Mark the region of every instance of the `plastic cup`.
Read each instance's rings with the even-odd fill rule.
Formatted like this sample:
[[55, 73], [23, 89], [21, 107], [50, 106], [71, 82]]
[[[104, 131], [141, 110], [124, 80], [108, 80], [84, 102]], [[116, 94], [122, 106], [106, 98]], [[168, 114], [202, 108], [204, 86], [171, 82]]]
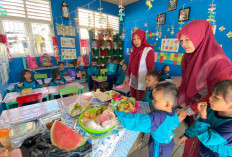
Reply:
[[12, 150], [12, 148], [9, 134], [10, 132], [10, 130], [5, 128], [3, 129], [1, 129], [0, 132], [0, 143], [7, 149], [8, 149], [9, 152], [13, 151]]

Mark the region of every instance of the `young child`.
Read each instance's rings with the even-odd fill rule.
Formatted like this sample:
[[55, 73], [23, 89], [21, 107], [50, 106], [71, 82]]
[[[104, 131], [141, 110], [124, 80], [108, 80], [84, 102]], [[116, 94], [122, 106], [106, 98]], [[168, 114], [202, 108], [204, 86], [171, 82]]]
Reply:
[[118, 66], [117, 79], [115, 83], [116, 86], [123, 84], [123, 83], [125, 79], [127, 68], [127, 64], [126, 66], [125, 60], [122, 60], [120, 63], [119, 68]]
[[113, 84], [115, 84], [117, 78], [118, 62], [118, 58], [119, 57], [115, 56], [112, 58], [112, 62], [109, 63], [107, 67], [107, 78], [108, 86], [108, 90], [112, 90]]
[[42, 88], [42, 85], [37, 82], [33, 77], [31, 71], [27, 70], [28, 69], [23, 69], [21, 72], [21, 81], [16, 87], [15, 91], [21, 91], [22, 89], [29, 88], [35, 89], [36, 88]]
[[67, 81], [62, 77], [58, 71], [54, 69], [53, 71], [52, 69], [52, 76], [53, 76], [52, 80], [51, 80], [49, 85], [52, 86], [57, 86], [67, 84]]
[[170, 69], [169, 65], [164, 65], [164, 67], [162, 69], [160, 81], [164, 81], [166, 79], [171, 79], [171, 77], [170, 72], [169, 74]]
[[66, 75], [67, 75], [67, 73], [64, 69], [64, 62], [58, 62], [58, 67], [59, 67], [58, 71], [61, 77], [62, 77]]
[[97, 65], [97, 60], [94, 58], [93, 57], [91, 64], [87, 70], [87, 75], [88, 81], [89, 91], [93, 90], [93, 80], [95, 77], [99, 75], [99, 69]]
[[158, 84], [160, 79], [160, 75], [157, 71], [153, 70], [153, 71], [147, 73], [146, 76], [146, 82], [147, 90], [146, 94], [142, 100], [144, 102], [148, 102], [149, 104], [150, 110], [153, 111], [154, 109], [154, 107], [152, 103], [153, 98], [152, 97], [152, 92], [155, 88], [157, 84]]
[[212, 89], [212, 94], [209, 99], [210, 108], [207, 109], [207, 103], [202, 102], [198, 103], [197, 109], [199, 110], [200, 117], [195, 123], [185, 130], [184, 136], [180, 137], [179, 141], [180, 145], [186, 142], [187, 138], [196, 137], [200, 140], [199, 149], [199, 157], [205, 157], [232, 156], [232, 80], [225, 80], [215, 84]]
[[170, 157], [173, 150], [174, 144], [174, 130], [178, 127], [179, 123], [178, 117], [176, 113], [172, 107], [176, 103], [178, 95], [178, 88], [172, 83], [167, 82], [157, 85], [152, 94], [153, 96], [153, 105], [156, 110], [150, 113], [142, 115], [143, 114], [134, 114], [122, 112], [115, 110], [115, 113], [118, 117], [124, 128], [135, 131], [139, 131], [145, 133], [151, 133], [151, 136], [149, 140], [149, 157]]

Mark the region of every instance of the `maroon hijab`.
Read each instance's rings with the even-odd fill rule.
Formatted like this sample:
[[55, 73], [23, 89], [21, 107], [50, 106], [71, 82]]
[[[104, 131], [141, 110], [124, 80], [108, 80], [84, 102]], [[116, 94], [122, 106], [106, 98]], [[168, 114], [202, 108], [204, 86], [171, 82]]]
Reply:
[[[132, 37], [132, 41], [133, 51], [130, 56], [130, 64], [129, 62], [130, 69], [132, 73], [132, 75], [134, 75], [137, 79], [138, 74], [138, 70], [140, 65], [140, 62], [143, 51], [145, 47], [152, 47], [150, 48], [154, 49], [153, 46], [152, 46], [147, 42], [145, 32], [142, 30], [137, 30], [133, 33]], [[133, 43], [133, 37], [136, 33], [139, 37], [141, 41], [141, 45], [140, 47], [136, 47]]]
[[[207, 84], [209, 82], [214, 78], [227, 70], [232, 70], [232, 66], [229, 58], [225, 54], [223, 50], [220, 45], [216, 41], [210, 23], [204, 20], [196, 20], [191, 22], [184, 26], [180, 32], [178, 32], [176, 36], [180, 41], [180, 35], [184, 35], [188, 37], [192, 42], [196, 50], [192, 53], [184, 53], [181, 64], [182, 76], [182, 81], [180, 86], [179, 91], [178, 105], [185, 103], [187, 107], [187, 105], [191, 105], [191, 98], [193, 98], [195, 94], [199, 93]], [[210, 89], [212, 87], [207, 87]], [[229, 78], [224, 78], [227, 79]]]

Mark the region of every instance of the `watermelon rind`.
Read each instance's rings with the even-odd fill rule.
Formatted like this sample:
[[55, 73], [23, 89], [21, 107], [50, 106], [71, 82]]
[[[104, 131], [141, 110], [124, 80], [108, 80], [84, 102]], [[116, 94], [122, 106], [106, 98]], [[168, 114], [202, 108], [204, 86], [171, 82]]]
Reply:
[[[51, 142], [53, 145], [59, 147], [57, 148], [68, 150], [66, 151], [74, 150], [79, 147], [84, 145], [86, 141], [86, 139], [69, 128], [65, 125], [58, 121], [55, 121], [53, 124], [50, 132]], [[76, 139], [76, 143], [75, 141]]]

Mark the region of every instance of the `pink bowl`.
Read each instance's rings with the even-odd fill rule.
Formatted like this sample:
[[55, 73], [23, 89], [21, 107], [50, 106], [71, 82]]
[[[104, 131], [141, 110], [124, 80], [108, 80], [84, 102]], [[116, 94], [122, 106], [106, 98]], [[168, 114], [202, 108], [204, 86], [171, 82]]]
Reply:
[[[136, 100], [135, 103], [135, 108], [137, 109], [129, 113], [134, 113], [138, 111], [139, 107], [139, 104]], [[121, 100], [123, 98], [116, 98], [118, 99], [113, 99], [116, 100]]]

